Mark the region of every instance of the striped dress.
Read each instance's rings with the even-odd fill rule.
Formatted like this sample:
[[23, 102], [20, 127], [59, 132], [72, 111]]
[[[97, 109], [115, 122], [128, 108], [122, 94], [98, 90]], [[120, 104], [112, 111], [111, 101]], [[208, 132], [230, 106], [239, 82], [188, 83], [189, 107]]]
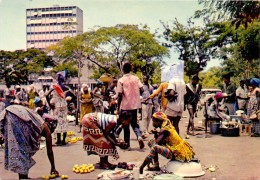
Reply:
[[118, 159], [119, 158], [118, 153], [116, 149], [115, 144], [109, 141], [103, 133], [107, 128], [108, 126], [112, 127], [111, 130], [110, 134], [113, 135], [115, 130], [117, 127], [117, 119], [116, 115], [110, 115], [102, 113], [89, 113], [84, 116], [82, 120], [83, 132], [83, 145], [85, 150], [87, 151], [88, 155], [93, 154], [99, 155], [101, 157], [108, 156], [112, 156], [116, 159]]

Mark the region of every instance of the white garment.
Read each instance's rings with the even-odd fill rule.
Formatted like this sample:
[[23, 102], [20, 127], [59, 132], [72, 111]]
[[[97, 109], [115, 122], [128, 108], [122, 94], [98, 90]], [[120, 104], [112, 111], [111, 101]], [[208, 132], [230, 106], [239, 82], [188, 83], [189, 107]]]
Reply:
[[[242, 98], [247, 98], [248, 96], [248, 90], [246, 88], [242, 88], [241, 86], [237, 88], [236, 91], [236, 96]], [[242, 99], [237, 98], [238, 105], [239, 109], [243, 110], [246, 109], [246, 105], [248, 100]]]
[[167, 108], [168, 108], [174, 111], [179, 112], [183, 112], [184, 110], [184, 96], [186, 93], [186, 86], [185, 82], [181, 79], [177, 78], [173, 78], [169, 83], [169, 84], [167, 89], [171, 89], [176, 91], [178, 93], [178, 97], [175, 101], [169, 102], [168, 101]]

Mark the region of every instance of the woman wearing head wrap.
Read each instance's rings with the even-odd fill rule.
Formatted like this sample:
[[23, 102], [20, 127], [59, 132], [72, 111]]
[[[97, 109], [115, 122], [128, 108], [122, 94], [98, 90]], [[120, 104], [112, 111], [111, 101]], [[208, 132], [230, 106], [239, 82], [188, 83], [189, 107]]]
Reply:
[[[195, 154], [190, 144], [181, 138], [170, 121], [167, 117], [163, 112], [157, 112], [153, 114], [152, 118], [153, 122], [153, 126], [156, 128], [160, 128], [160, 132], [155, 132], [155, 139], [150, 140], [148, 144], [150, 148], [150, 152], [149, 154], [145, 159], [143, 163], [140, 167], [140, 174], [143, 174], [143, 170], [146, 165], [148, 165], [148, 169], [151, 170], [160, 170], [159, 165], [158, 153], [162, 155], [168, 159], [172, 159], [180, 161], [185, 162], [192, 160]], [[153, 161], [154, 167], [149, 167], [149, 164], [152, 163], [152, 159]]]
[[39, 115], [28, 108], [20, 105], [11, 105], [4, 109], [0, 114], [0, 138], [2, 134], [5, 142], [5, 169], [10, 170], [14, 172], [19, 174], [19, 179], [28, 179], [29, 169], [36, 163], [31, 157], [39, 150], [40, 144], [40, 137], [44, 136], [46, 140], [46, 144], [48, 157], [51, 165], [51, 174], [59, 174], [55, 167], [54, 158], [52, 147], [52, 140], [51, 133], [56, 129], [57, 121], [53, 119], [44, 121]]
[[119, 157], [116, 147], [117, 146], [123, 149], [127, 149], [129, 145], [121, 140], [116, 139], [121, 131], [123, 127], [128, 126], [131, 120], [131, 113], [126, 111], [122, 111], [118, 119], [116, 115], [112, 115], [101, 113], [89, 113], [84, 116], [82, 120], [83, 130], [83, 136], [84, 142], [83, 140], [84, 149], [87, 151], [88, 155], [94, 154], [100, 156], [100, 161], [99, 165], [101, 169], [115, 169], [116, 165], [110, 164], [108, 161], [108, 156], [112, 156], [116, 159], [120, 158]]
[[[58, 124], [55, 132], [57, 133], [57, 141], [55, 144], [59, 146], [62, 145], [66, 145], [66, 141], [65, 140], [66, 138], [68, 125], [67, 120], [67, 103], [65, 97], [64, 92], [61, 87], [57, 84], [54, 84], [52, 89], [47, 93], [46, 98], [47, 102], [51, 109], [52, 115], [58, 120]], [[63, 138], [61, 142], [61, 139], [61, 133], [63, 133]], [[50, 96], [52, 93], [52, 98], [50, 98]]]
[[30, 109], [34, 109], [35, 106], [33, 105], [35, 105], [34, 102], [36, 96], [38, 96], [38, 92], [37, 94], [36, 89], [33, 84], [31, 84], [28, 89], [28, 93], [29, 103], [29, 107]]
[[260, 109], [260, 79], [256, 78], [252, 78], [250, 81], [250, 85], [252, 88], [252, 90], [250, 94], [250, 98], [248, 103], [247, 114], [250, 119], [252, 119], [252, 133], [254, 133], [250, 136], [260, 136], [260, 129], [256, 127], [259, 127], [260, 121], [254, 119], [258, 119], [257, 118], [256, 112]]
[[224, 97], [225, 97], [222, 92], [218, 92], [213, 96], [212, 96], [207, 99], [206, 98], [206, 103], [207, 115], [210, 118], [220, 118], [228, 120], [230, 119], [230, 116], [227, 115], [224, 110], [223, 105], [224, 107], [223, 101]]
[[99, 112], [104, 113], [103, 98], [105, 97], [103, 96], [104, 94], [102, 87], [103, 87], [103, 82], [99, 81], [98, 80], [97, 86], [93, 89], [92, 93], [93, 97], [93, 103], [95, 107], [95, 112]]
[[82, 86], [82, 92], [80, 100], [81, 105], [80, 118], [80, 125], [79, 132], [81, 132], [82, 123], [82, 119], [84, 115], [92, 112], [94, 108], [93, 102], [92, 101], [92, 97], [91, 93], [88, 88], [88, 85], [84, 84]]

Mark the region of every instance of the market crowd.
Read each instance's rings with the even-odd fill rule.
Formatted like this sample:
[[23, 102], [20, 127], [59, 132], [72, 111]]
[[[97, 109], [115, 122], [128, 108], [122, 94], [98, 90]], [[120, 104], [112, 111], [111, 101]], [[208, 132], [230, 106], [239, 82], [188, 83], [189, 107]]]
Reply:
[[[16, 84], [13, 94], [8, 84], [0, 103], [1, 112], [0, 117], [0, 142], [5, 145], [5, 168], [19, 174], [20, 179], [28, 178], [29, 169], [35, 164], [32, 157], [39, 149], [40, 137], [45, 136], [48, 155], [51, 166], [51, 174], [59, 175], [55, 165], [52, 146], [65, 146], [68, 127], [68, 117], [80, 120], [78, 132], [82, 132], [84, 138], [83, 145], [89, 155], [94, 154], [100, 156], [100, 162], [96, 164], [102, 169], [113, 169], [117, 166], [108, 162], [108, 156], [119, 158], [117, 147], [127, 150], [131, 150], [130, 127], [132, 128], [141, 149], [145, 147], [144, 139], [148, 138], [150, 134], [154, 134], [154, 138], [150, 140], [148, 144], [150, 150], [139, 169], [142, 174], [145, 166], [154, 163], [153, 167], [148, 166], [150, 170], [160, 170], [158, 153], [169, 159], [185, 162], [194, 160], [195, 153], [191, 146], [179, 136], [180, 132], [179, 125], [182, 115], [186, 109], [189, 113], [189, 122], [185, 134], [195, 135], [194, 120], [200, 98], [201, 87], [199, 76], [193, 76], [187, 85], [182, 78], [175, 76], [170, 80], [158, 84], [150, 84], [150, 76], [143, 76], [142, 82], [137, 76], [131, 74], [132, 65], [126, 61], [123, 66], [123, 76], [118, 79], [106, 78], [97, 82], [96, 86], [92, 89], [86, 84], [82, 84], [80, 92], [75, 91], [65, 84], [65, 77], [57, 74], [57, 83], [38, 91], [33, 84], [26, 89]], [[208, 107], [212, 115], [228, 120], [229, 115], [235, 115], [238, 110], [243, 111], [244, 118], [252, 123], [253, 135], [260, 135], [259, 120], [259, 107], [260, 79], [254, 78], [240, 81], [240, 86], [236, 88], [229, 75], [223, 75], [223, 91], [214, 95]], [[77, 114], [77, 92], [80, 98], [79, 114]], [[54, 131], [56, 142], [52, 143], [52, 135]], [[123, 130], [123, 139], [118, 138]]]

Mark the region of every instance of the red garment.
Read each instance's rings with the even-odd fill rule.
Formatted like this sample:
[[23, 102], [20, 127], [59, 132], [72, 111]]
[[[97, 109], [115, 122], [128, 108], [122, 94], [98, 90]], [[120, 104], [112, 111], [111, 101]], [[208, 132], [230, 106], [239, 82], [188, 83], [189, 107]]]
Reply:
[[83, 130], [83, 145], [85, 150], [87, 151], [88, 155], [93, 154], [95, 154], [101, 156], [112, 156], [116, 159], [120, 158], [119, 157], [117, 150], [114, 144], [109, 141], [104, 135], [103, 132], [110, 123], [111, 126], [111, 122], [115, 128], [116, 124], [116, 116], [114, 115], [109, 115], [101, 113], [89, 113], [84, 116], [82, 120]]

